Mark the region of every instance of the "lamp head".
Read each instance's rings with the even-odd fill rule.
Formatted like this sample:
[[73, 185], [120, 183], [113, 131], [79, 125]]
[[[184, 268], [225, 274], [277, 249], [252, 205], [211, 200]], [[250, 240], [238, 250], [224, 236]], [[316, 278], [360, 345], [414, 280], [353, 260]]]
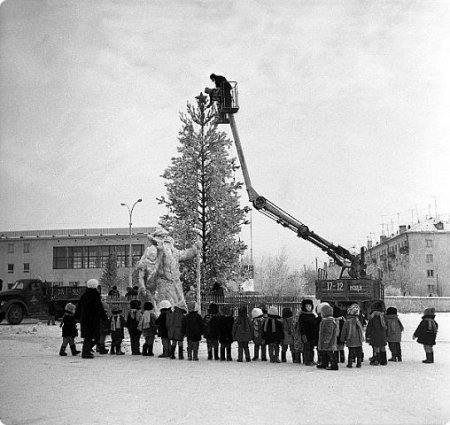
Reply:
[[142, 202], [142, 199], [140, 198], [136, 201], [138, 202]]

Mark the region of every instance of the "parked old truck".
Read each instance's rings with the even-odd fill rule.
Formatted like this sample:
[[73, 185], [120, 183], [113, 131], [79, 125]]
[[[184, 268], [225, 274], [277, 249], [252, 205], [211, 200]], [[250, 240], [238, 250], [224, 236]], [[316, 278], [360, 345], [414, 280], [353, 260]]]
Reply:
[[44, 282], [38, 279], [20, 279], [14, 283], [13, 287], [9, 290], [0, 292], [0, 322], [6, 318], [7, 322], [13, 325], [21, 323], [24, 317], [29, 317], [40, 318], [47, 315], [48, 307], [49, 302], [53, 299], [56, 318], [62, 317], [66, 303], [70, 302], [77, 304], [86, 287], [53, 286], [50, 282]]

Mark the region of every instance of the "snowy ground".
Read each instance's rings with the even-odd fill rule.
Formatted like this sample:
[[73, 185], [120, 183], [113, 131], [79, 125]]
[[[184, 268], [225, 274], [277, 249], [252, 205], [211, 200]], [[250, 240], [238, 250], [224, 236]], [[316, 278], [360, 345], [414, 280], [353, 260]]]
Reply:
[[[285, 364], [221, 362], [206, 361], [206, 346], [202, 343], [200, 362], [193, 362], [134, 356], [98, 356], [91, 361], [72, 356], [60, 357], [58, 351], [61, 340], [59, 327], [28, 323], [18, 326], [0, 325], [0, 420], [4, 425], [23, 424], [160, 424], [333, 424], [450, 424], [450, 313], [437, 315], [440, 328], [435, 354], [436, 364], [422, 365], [423, 347], [410, 339], [420, 319], [418, 314], [401, 315], [405, 327], [403, 347], [404, 363], [390, 363], [385, 367], [370, 367], [366, 359], [361, 370], [341, 367], [339, 371], [326, 371], [290, 363]], [[364, 346], [366, 358], [371, 354], [370, 346]], [[161, 349], [159, 341], [155, 344], [157, 355]], [[129, 355], [129, 344], [126, 340], [125, 349]]]

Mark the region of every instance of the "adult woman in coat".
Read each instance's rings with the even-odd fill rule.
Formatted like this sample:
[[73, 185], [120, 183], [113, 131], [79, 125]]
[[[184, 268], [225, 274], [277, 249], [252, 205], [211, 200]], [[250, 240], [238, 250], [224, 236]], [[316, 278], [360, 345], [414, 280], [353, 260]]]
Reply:
[[78, 302], [76, 316], [80, 320], [81, 332], [81, 336], [84, 340], [82, 350], [82, 358], [92, 358], [94, 357], [91, 350], [100, 337], [100, 324], [102, 320], [108, 321], [108, 319], [102, 304], [100, 294], [97, 289], [99, 282], [95, 279], [88, 280], [86, 290]]

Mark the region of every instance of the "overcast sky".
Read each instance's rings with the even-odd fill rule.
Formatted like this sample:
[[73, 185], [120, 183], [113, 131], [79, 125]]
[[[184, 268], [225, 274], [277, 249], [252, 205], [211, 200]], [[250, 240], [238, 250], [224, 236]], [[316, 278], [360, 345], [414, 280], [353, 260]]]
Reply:
[[[133, 225], [154, 226], [163, 212], [154, 199], [165, 192], [160, 175], [176, 151], [180, 112], [209, 82], [209, 73], [214, 72], [238, 81], [241, 107], [236, 119], [255, 190], [295, 216], [324, 238], [347, 247], [363, 243], [371, 233], [380, 234], [382, 222], [402, 224], [436, 209], [447, 219], [450, 211], [449, 171], [450, 155], [450, 2], [446, 1], [229, 1], [116, 1], [10, 0], [0, 5], [0, 230], [128, 226], [127, 212], [119, 203], [144, 198], [134, 211]], [[313, 263], [315, 258], [324, 259], [319, 250], [255, 211], [253, 215], [253, 245], [255, 257], [286, 248], [293, 264]], [[249, 228], [244, 229], [242, 238], [249, 242]]]

